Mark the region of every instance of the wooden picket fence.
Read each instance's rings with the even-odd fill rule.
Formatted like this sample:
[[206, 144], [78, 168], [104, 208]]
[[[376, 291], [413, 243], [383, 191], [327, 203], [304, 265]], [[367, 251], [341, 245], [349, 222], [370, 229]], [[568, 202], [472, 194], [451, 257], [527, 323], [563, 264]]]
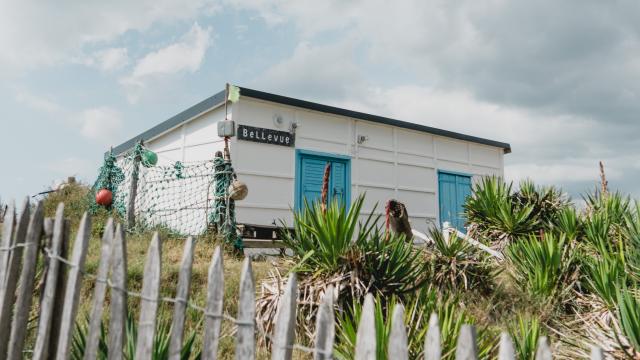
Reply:
[[[270, 339], [272, 359], [291, 359], [293, 350], [305, 352], [315, 359], [331, 359], [335, 336], [334, 301], [331, 286], [327, 290], [316, 315], [316, 333], [313, 348], [294, 343], [296, 326], [297, 284], [295, 273], [290, 274], [279, 303], [273, 333], [267, 335], [255, 322], [255, 288], [250, 258], [244, 260], [240, 280], [238, 311], [235, 318], [223, 312], [223, 258], [219, 247], [215, 250], [208, 273], [206, 305], [202, 308], [190, 302], [189, 296], [194, 247], [194, 238], [188, 238], [185, 243], [175, 298], [160, 297], [161, 242], [157, 234], [153, 236], [147, 254], [141, 293], [127, 291], [127, 262], [126, 241], [122, 226], [109, 220], [102, 237], [100, 261], [95, 275], [83, 272], [92, 222], [86, 214], [82, 217], [69, 259], [65, 258], [64, 246], [69, 235], [69, 222], [64, 220], [64, 206], [60, 203], [54, 219], [45, 218], [41, 201], [32, 207], [26, 199], [21, 215], [17, 217], [14, 206], [10, 206], [3, 227], [0, 248], [0, 358], [19, 359], [30, 356], [34, 359], [68, 359], [75, 324], [82, 278], [92, 278], [95, 282], [84, 359], [97, 359], [106, 291], [110, 290], [108, 337], [109, 359], [123, 359], [128, 297], [137, 297], [141, 301], [135, 359], [151, 359], [159, 304], [165, 302], [173, 304], [172, 332], [170, 336], [169, 359], [180, 359], [187, 308], [196, 309], [205, 317], [202, 356], [205, 360], [216, 359], [222, 321], [231, 321], [236, 327], [235, 359], [255, 359], [257, 335]], [[376, 342], [373, 295], [365, 298], [355, 346], [355, 359], [367, 360], [376, 358]], [[25, 349], [28, 315], [32, 306], [38, 256], [42, 247], [47, 265], [43, 292], [40, 301], [36, 340], [34, 349]], [[388, 347], [389, 359], [409, 359], [407, 334], [403, 320], [404, 312], [402, 305], [394, 309]], [[457, 341], [455, 359], [478, 359], [474, 326], [464, 324]], [[442, 358], [437, 314], [432, 313], [424, 345], [424, 360], [434, 360]], [[514, 347], [508, 335], [503, 332], [500, 341], [498, 358], [502, 360], [515, 359]], [[553, 357], [546, 337], [539, 338], [536, 360], [547, 360]], [[591, 359], [604, 359], [602, 349], [594, 348]]]

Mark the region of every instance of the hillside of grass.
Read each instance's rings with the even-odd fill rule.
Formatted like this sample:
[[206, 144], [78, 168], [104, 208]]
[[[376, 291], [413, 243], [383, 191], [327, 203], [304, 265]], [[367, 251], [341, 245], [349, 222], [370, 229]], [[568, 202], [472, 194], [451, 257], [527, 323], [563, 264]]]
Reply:
[[[88, 209], [89, 201], [87, 196], [89, 189], [81, 184], [72, 184], [44, 198], [45, 216], [54, 216], [57, 205], [62, 201], [65, 205], [65, 217], [70, 220], [72, 229], [70, 237], [72, 243], [82, 215]], [[192, 272], [190, 298], [193, 303], [201, 307], [205, 307], [208, 271], [215, 247], [220, 244], [214, 236], [210, 235], [196, 238]], [[162, 249], [161, 297], [174, 297], [178, 280], [179, 268], [182, 257], [185, 238], [160, 230]], [[142, 232], [126, 234], [127, 245], [128, 287], [130, 291], [137, 292], [141, 290], [147, 251], [154, 232], [150, 230]], [[237, 303], [241, 268], [243, 259], [233, 254], [224, 254], [224, 313], [235, 315], [237, 311]], [[114, 215], [101, 208], [93, 217], [92, 235], [90, 239], [85, 268], [88, 273], [96, 274], [100, 259], [101, 237], [107, 218]], [[85, 278], [81, 290], [78, 319], [81, 325], [88, 316], [95, 283], [93, 279]], [[233, 326], [228, 322], [223, 322], [219, 355], [221, 359], [232, 359], [234, 352]], [[252, 263], [257, 293], [261, 283], [278, 264], [273, 259], [255, 258]], [[188, 309], [185, 330], [185, 337], [194, 332], [203, 334], [202, 314], [192, 309]], [[172, 319], [173, 305], [168, 303], [161, 303], [159, 310], [159, 325], [168, 327]], [[131, 296], [128, 300], [130, 313], [137, 322], [140, 300]], [[201, 348], [201, 336], [196, 336], [195, 350]], [[268, 358], [263, 346], [258, 358]], [[108, 321], [108, 310], [105, 314], [105, 321]], [[105, 306], [109, 304], [108, 293]], [[281, 271], [287, 271], [280, 266]], [[33, 315], [37, 314], [36, 308]]]
[[[361, 222], [364, 197], [358, 197], [348, 209], [341, 203], [331, 203], [326, 209], [311, 203], [296, 213], [293, 231], [285, 233], [288, 256], [253, 261], [257, 298], [257, 321], [261, 328], [272, 329], [276, 308], [287, 270], [296, 271], [299, 283], [297, 344], [312, 344], [317, 308], [329, 285], [334, 285], [336, 332], [334, 359], [353, 359], [356, 335], [365, 296], [371, 293], [375, 298], [375, 316], [377, 359], [394, 359], [386, 347], [390, 334], [392, 313], [402, 304], [411, 359], [420, 359], [430, 317], [437, 314], [444, 360], [453, 360], [457, 338], [463, 323], [476, 325], [480, 358], [496, 358], [500, 332], [506, 332], [511, 336], [518, 359], [534, 359], [538, 338], [545, 335], [550, 341], [556, 359], [587, 359], [592, 345], [600, 346], [611, 359], [640, 359], [640, 204], [627, 196], [605, 189], [584, 194], [585, 207], [578, 208], [559, 188], [541, 187], [527, 181], [515, 185], [496, 178], [485, 178], [474, 185], [473, 193], [466, 201], [464, 214], [468, 222], [467, 234], [504, 255], [504, 260], [494, 257], [468, 242], [464, 237], [435, 228], [428, 233], [432, 243], [416, 247], [402, 235], [387, 232], [381, 219], [371, 216]], [[162, 241], [162, 262], [161, 296], [174, 297], [184, 239], [159, 228]], [[207, 272], [216, 243], [215, 236], [197, 238], [191, 294], [194, 303], [203, 307], [206, 295]], [[63, 201], [74, 230], [88, 205], [87, 188], [81, 185], [72, 185], [45, 198], [46, 216], [52, 216], [56, 205]], [[146, 254], [153, 231], [127, 234], [129, 290], [140, 291]], [[226, 253], [224, 260], [225, 288], [225, 313], [236, 314], [239, 276], [242, 260], [232, 253]], [[95, 274], [99, 261], [100, 235], [109, 213], [103, 209], [95, 213], [86, 270]], [[196, 333], [193, 349], [196, 353], [202, 346], [202, 314], [189, 309], [186, 336]], [[223, 322], [220, 359], [234, 358], [234, 328], [227, 322]], [[84, 279], [79, 315], [81, 325], [88, 312], [93, 286], [91, 279]], [[160, 306], [160, 334], [166, 334], [173, 310], [170, 303]], [[139, 299], [129, 298], [129, 308], [135, 322], [139, 312]], [[258, 359], [270, 357], [264, 343], [259, 341]], [[307, 359], [310, 355], [295, 351], [294, 359]], [[278, 271], [284, 276], [270, 277], [270, 271]]]

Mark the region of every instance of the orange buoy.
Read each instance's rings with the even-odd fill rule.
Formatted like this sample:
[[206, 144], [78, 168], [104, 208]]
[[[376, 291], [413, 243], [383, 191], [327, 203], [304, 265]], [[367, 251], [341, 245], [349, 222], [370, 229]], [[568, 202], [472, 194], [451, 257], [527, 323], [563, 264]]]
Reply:
[[110, 190], [106, 189], [103, 188], [98, 191], [95, 198], [97, 204], [103, 206], [107, 206], [111, 205], [112, 201], [112, 193]]

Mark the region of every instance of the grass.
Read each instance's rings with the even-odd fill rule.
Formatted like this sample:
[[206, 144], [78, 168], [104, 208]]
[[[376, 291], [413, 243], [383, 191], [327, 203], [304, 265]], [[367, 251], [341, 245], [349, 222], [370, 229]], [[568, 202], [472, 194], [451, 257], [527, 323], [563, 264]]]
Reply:
[[[80, 218], [88, 206], [87, 187], [76, 183], [52, 194], [44, 199], [45, 216], [53, 216], [58, 202], [65, 202], [65, 217], [71, 221], [71, 228], [69, 249], [73, 248], [73, 242]], [[208, 278], [208, 270], [217, 241], [213, 235], [196, 238], [191, 280], [190, 301], [200, 307], [205, 307]], [[180, 237], [161, 231], [162, 249], [162, 265], [160, 297], [175, 297], [185, 237]], [[128, 277], [127, 287], [129, 291], [137, 292], [141, 291], [147, 250], [153, 235], [152, 231], [139, 233], [127, 234], [127, 255]], [[243, 259], [225, 253], [223, 262], [224, 268], [224, 312], [232, 316], [236, 316], [240, 276]], [[85, 267], [87, 273], [96, 275], [101, 255], [101, 233], [107, 218], [112, 214], [101, 208], [92, 218], [92, 233], [89, 244]], [[234, 359], [235, 338], [233, 325], [227, 321], [223, 321], [218, 359]], [[85, 276], [82, 284], [77, 319], [81, 322], [88, 317], [91, 308], [95, 281]], [[195, 348], [201, 349], [203, 329], [202, 314], [193, 309], [188, 308], [184, 333], [197, 332]], [[252, 268], [256, 285], [256, 295], [259, 291], [261, 282], [278, 265], [281, 271], [286, 272], [281, 265], [262, 259], [252, 261]], [[162, 302], [159, 308], [158, 322], [170, 326], [174, 305]], [[32, 348], [35, 341], [35, 328], [37, 327], [38, 301], [34, 301], [31, 317], [32, 321], [27, 348]], [[128, 302], [129, 309], [136, 323], [139, 315], [140, 298], [129, 297]], [[263, 346], [258, 348], [257, 359], [268, 358], [266, 350]], [[109, 292], [105, 304], [104, 321], [108, 320]], [[36, 283], [40, 281], [42, 274], [39, 273]], [[296, 358], [305, 358], [300, 354], [296, 354]]]

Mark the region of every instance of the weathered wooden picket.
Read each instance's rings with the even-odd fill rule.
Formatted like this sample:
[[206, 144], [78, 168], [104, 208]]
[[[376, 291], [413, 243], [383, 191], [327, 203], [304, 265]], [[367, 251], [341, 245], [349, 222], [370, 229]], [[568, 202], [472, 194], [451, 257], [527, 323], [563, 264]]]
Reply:
[[[19, 359], [31, 355], [33, 359], [68, 359], [77, 312], [81, 282], [85, 276], [95, 281], [84, 359], [97, 359], [106, 292], [110, 291], [108, 338], [109, 359], [122, 359], [125, 340], [125, 326], [128, 297], [137, 297], [141, 301], [135, 359], [151, 359], [159, 302], [173, 303], [174, 309], [169, 349], [169, 359], [179, 359], [183, 338], [186, 307], [200, 311], [205, 318], [202, 359], [216, 359], [222, 321], [229, 321], [236, 325], [236, 359], [255, 359], [256, 336], [270, 338], [272, 346], [271, 359], [291, 359], [293, 350], [303, 351], [317, 359], [331, 359], [335, 333], [333, 288], [329, 287], [318, 309], [315, 342], [312, 348], [294, 344], [296, 326], [297, 282], [295, 274], [290, 274], [278, 307], [274, 332], [266, 335], [255, 322], [255, 288], [250, 258], [244, 260], [240, 280], [238, 312], [235, 318], [223, 312], [223, 258], [219, 247], [215, 250], [209, 270], [206, 305], [202, 308], [190, 302], [189, 297], [194, 247], [194, 238], [188, 238], [185, 244], [175, 298], [160, 298], [161, 242], [157, 234], [153, 236], [147, 255], [141, 293], [127, 291], [127, 263], [125, 234], [121, 225], [108, 221], [102, 238], [100, 262], [96, 274], [88, 274], [83, 270], [91, 231], [91, 220], [86, 214], [81, 220], [70, 258], [66, 259], [61, 255], [69, 234], [69, 223], [64, 218], [64, 205], [59, 205], [54, 219], [45, 219], [42, 202], [32, 206], [25, 200], [22, 213], [17, 217], [14, 205], [9, 206], [0, 244], [0, 358]], [[365, 298], [355, 346], [355, 359], [376, 359], [376, 342], [373, 295]], [[45, 283], [40, 305], [35, 346], [33, 350], [25, 350], [28, 316], [32, 304], [38, 258], [41, 247], [48, 261]], [[390, 359], [408, 359], [408, 340], [404, 321], [404, 308], [399, 306], [394, 309], [388, 350]], [[464, 324], [457, 341], [455, 359], [478, 359], [474, 326]], [[434, 360], [442, 358], [438, 317], [432, 313], [424, 343], [424, 360]], [[504, 332], [500, 339], [498, 358], [502, 360], [515, 359], [514, 345]], [[553, 357], [546, 337], [539, 338], [536, 360], [547, 360]], [[601, 349], [594, 348], [591, 359], [604, 359]]]

